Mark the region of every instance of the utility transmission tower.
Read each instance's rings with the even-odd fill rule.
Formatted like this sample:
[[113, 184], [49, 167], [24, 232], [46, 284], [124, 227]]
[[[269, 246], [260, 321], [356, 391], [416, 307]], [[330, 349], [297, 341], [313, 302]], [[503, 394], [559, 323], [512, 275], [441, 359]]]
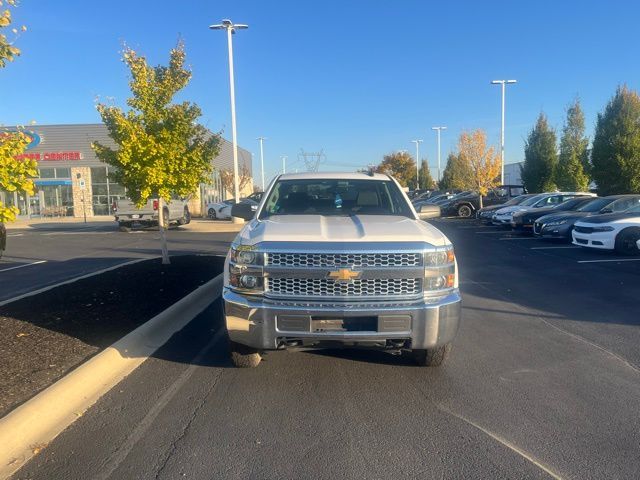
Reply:
[[304, 161], [305, 166], [308, 172], [316, 172], [319, 170], [320, 164], [326, 161], [326, 156], [323, 149], [318, 152], [306, 152], [301, 148], [298, 157], [298, 161]]

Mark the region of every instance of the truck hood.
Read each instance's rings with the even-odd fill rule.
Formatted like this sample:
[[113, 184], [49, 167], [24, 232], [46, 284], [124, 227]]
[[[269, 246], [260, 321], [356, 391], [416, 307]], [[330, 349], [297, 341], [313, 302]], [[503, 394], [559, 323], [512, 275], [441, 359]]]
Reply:
[[263, 242], [419, 242], [425, 242], [435, 246], [444, 246], [451, 242], [436, 228], [423, 221], [400, 216], [374, 215], [332, 216], [310, 215], [277, 215], [263, 220], [253, 220], [240, 231], [236, 240], [246, 245], [251, 245]]

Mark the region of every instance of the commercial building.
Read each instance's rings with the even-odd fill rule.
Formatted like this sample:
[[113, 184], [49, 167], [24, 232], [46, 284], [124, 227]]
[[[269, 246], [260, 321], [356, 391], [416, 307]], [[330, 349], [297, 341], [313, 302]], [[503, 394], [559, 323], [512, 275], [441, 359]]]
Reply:
[[521, 169], [524, 164], [522, 160], [521, 162], [511, 163], [506, 163], [504, 166], [504, 183], [507, 185], [522, 185], [521, 173]]
[[[26, 132], [31, 141], [22, 157], [33, 159], [37, 162], [39, 175], [35, 180], [36, 192], [31, 196], [0, 190], [0, 200], [6, 205], [14, 205], [18, 207], [21, 216], [61, 216], [88, 217], [112, 214], [111, 207], [115, 200], [125, 198], [127, 193], [124, 187], [114, 182], [109, 167], [98, 159], [91, 147], [92, 142], [96, 141], [116, 148], [103, 124], [70, 124], [66, 125], [45, 125], [29, 128]], [[233, 193], [223, 188], [219, 172], [233, 169], [232, 143], [222, 139], [219, 155], [211, 160], [214, 170], [209, 182], [202, 184], [189, 203], [193, 215], [200, 214], [207, 202], [227, 198]], [[252, 161], [251, 153], [244, 149], [238, 147], [239, 161], [239, 168], [252, 176]], [[252, 192], [253, 182], [248, 181], [242, 192], [243, 196]]]

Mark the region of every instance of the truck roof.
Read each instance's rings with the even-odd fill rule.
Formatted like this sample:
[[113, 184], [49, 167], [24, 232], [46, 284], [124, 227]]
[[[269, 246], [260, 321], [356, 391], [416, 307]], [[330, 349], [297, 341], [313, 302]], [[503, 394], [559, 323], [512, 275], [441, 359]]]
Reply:
[[389, 176], [385, 174], [374, 173], [372, 174], [357, 172], [304, 172], [302, 173], [289, 173], [283, 174], [278, 177], [281, 180], [331, 179], [350, 180], [389, 180]]

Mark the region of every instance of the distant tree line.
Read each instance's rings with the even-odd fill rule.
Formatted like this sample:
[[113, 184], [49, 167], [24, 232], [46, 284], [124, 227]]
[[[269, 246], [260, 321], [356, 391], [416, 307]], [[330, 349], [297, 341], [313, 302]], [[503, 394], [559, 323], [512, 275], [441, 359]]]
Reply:
[[585, 125], [584, 114], [577, 99], [567, 107], [567, 116], [558, 148], [554, 129], [550, 127], [544, 113], [540, 114], [525, 143], [525, 159], [522, 169], [523, 183], [529, 191], [534, 192], [557, 189], [564, 190], [586, 191], [592, 182], [595, 182], [599, 195], [631, 193], [640, 193], [640, 98], [638, 93], [624, 86], [620, 86], [602, 111], [598, 114], [591, 151], [589, 147], [589, 140], [585, 135]]

